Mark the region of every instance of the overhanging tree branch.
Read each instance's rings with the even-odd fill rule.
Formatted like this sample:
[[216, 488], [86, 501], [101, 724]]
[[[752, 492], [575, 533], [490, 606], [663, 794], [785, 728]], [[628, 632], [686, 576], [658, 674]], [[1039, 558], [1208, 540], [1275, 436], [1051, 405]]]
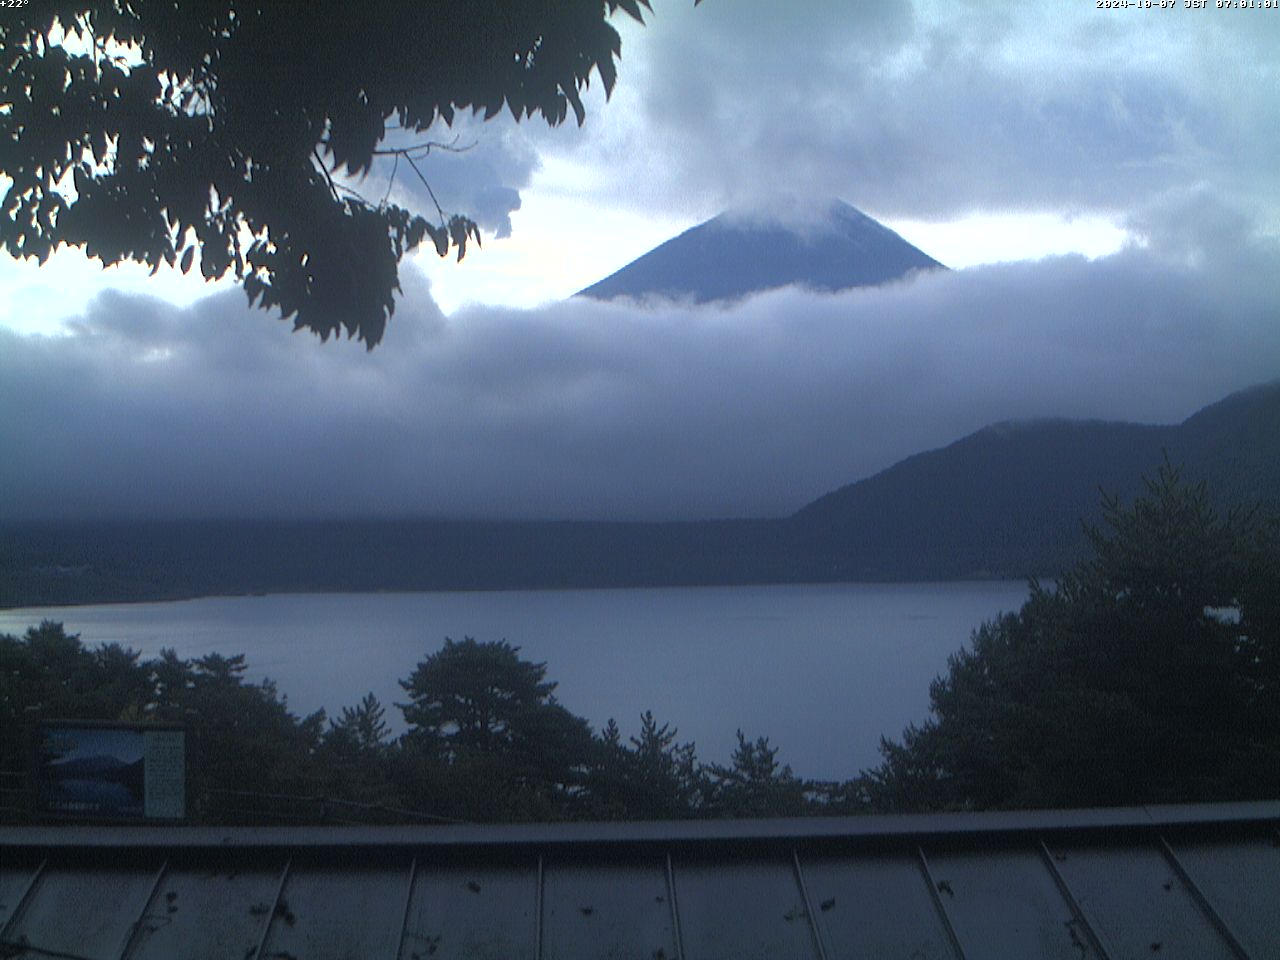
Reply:
[[[641, 21], [647, 0], [482, 0], [464, 11], [432, 5], [375, 3], [359, 21], [335, 18], [328, 9], [246, 0], [179, 6], [130, 0], [74, 0], [64, 4], [31, 3], [0, 16], [0, 180], [8, 183], [0, 202], [0, 248], [15, 257], [43, 260], [62, 246], [75, 246], [107, 265], [129, 260], [157, 269], [178, 259], [174, 238], [193, 237], [203, 277], [217, 279], [234, 270], [252, 304], [271, 309], [323, 338], [343, 332], [371, 346], [379, 342], [395, 306], [400, 259], [429, 235], [441, 256], [480, 238], [475, 220], [446, 212], [418, 164], [436, 150], [462, 153], [466, 148], [438, 140], [398, 147], [384, 146], [388, 120], [416, 135], [452, 122], [460, 109], [490, 118], [506, 107], [517, 120], [539, 116], [552, 126], [585, 115], [580, 93], [598, 73], [607, 95], [613, 89], [622, 43], [608, 16], [619, 10]], [[427, 188], [439, 220], [436, 225], [384, 198], [376, 206], [341, 183], [340, 171], [360, 176], [386, 155], [409, 162]], [[259, 238], [241, 255], [240, 232]], [[313, 176], [319, 161], [324, 184]]]

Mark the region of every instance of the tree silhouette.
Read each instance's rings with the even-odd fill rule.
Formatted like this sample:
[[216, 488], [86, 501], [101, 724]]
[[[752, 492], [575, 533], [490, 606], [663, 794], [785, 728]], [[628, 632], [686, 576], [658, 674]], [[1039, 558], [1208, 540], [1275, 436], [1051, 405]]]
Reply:
[[789, 766], [781, 765], [777, 759], [778, 749], [770, 745], [767, 736], [750, 741], [738, 730], [736, 747], [728, 767], [711, 763], [707, 769], [710, 812], [718, 816], [745, 817], [797, 816], [805, 809], [805, 783], [794, 776]]
[[931, 687], [931, 717], [922, 725], [907, 728], [902, 743], [883, 743], [884, 762], [866, 778], [871, 803], [889, 809], [1025, 806], [1074, 806], [1259, 798], [1280, 792], [1280, 635], [1275, 611], [1280, 589], [1280, 527], [1251, 510], [1216, 511], [1204, 485], [1187, 486], [1167, 462], [1130, 507], [1104, 497], [1104, 528], [1088, 530], [1094, 555], [1064, 575], [1052, 590], [1036, 584], [1021, 611], [984, 624]]
[[520, 660], [518, 648], [505, 642], [479, 643], [468, 636], [458, 643], [447, 637], [443, 647], [418, 664], [410, 678], [399, 682], [412, 702], [400, 705], [412, 733], [419, 739], [437, 746], [446, 756], [466, 750], [500, 753], [516, 744], [519, 726], [530, 714], [550, 704], [556, 683], [545, 681], [546, 665]]
[[338, 720], [331, 720], [316, 752], [321, 783], [327, 796], [367, 803], [395, 803], [394, 790], [390, 782], [389, 759], [394, 748], [390, 740], [390, 727], [385, 718], [385, 709], [371, 691], [355, 707], [343, 707]]
[[116, 644], [107, 644], [91, 650], [83, 646], [77, 634], [67, 634], [61, 623], [46, 620], [28, 629], [22, 638], [0, 635], [0, 728], [16, 731], [28, 715], [69, 719], [136, 719], [152, 697], [147, 667], [139, 662], [139, 655]]
[[226, 656], [211, 654], [189, 661], [180, 660], [172, 650], [164, 650], [156, 666], [158, 694], [152, 714], [156, 719], [183, 722], [191, 732], [188, 754], [189, 779], [194, 793], [208, 807], [197, 814], [219, 819], [222, 809], [238, 805], [225, 799], [224, 793], [291, 794], [308, 793], [312, 784], [312, 756], [318, 744], [325, 718], [323, 709], [300, 719], [289, 711], [287, 702], [270, 679], [257, 683], [244, 682], [247, 665], [244, 655]]
[[45, 261], [60, 245], [78, 246], [107, 266], [124, 260], [189, 269], [196, 263], [206, 279], [234, 274], [253, 304], [272, 309], [324, 338], [344, 330], [373, 348], [395, 308], [399, 260], [427, 237], [441, 256], [455, 249], [460, 260], [480, 230], [469, 217], [435, 208], [431, 219], [391, 203], [366, 199], [348, 180], [366, 175], [379, 157], [428, 184], [419, 165], [431, 150], [448, 144], [419, 141], [388, 147], [388, 130], [421, 136], [439, 120], [449, 126], [460, 109], [492, 117], [505, 108], [518, 120], [539, 116], [552, 125], [586, 116], [581, 96], [594, 71], [608, 94], [616, 82], [621, 39], [607, 18], [619, 8], [639, 21], [647, 0], [483, 0], [465, 5], [378, 1], [338, 12], [326, 5], [237, 0], [216, 3], [105, 2], [31, 3], [6, 10], [0, 20], [0, 176], [11, 181], [0, 205], [0, 246], [14, 256]]
[[650, 710], [642, 714], [640, 735], [624, 743], [618, 725], [611, 719], [593, 745], [592, 761], [585, 780], [585, 796], [588, 816], [595, 819], [666, 819], [690, 817], [703, 813], [705, 780], [703, 771], [697, 762], [694, 744], [677, 742], [678, 731], [667, 724], [659, 724]]
[[374, 753], [384, 747], [391, 730], [385, 719], [385, 710], [374, 694], [370, 691], [356, 707], [343, 707], [339, 720], [330, 720], [330, 729], [325, 733], [326, 741], [341, 742], [355, 752]]
[[420, 797], [433, 797], [436, 810], [467, 819], [528, 819], [562, 814], [570, 796], [577, 790], [590, 758], [591, 736], [587, 722], [566, 710], [553, 697], [556, 684], [545, 680], [546, 664], [521, 660], [518, 648], [506, 642], [479, 643], [469, 636], [459, 643], [447, 638], [442, 649], [428, 656], [401, 685], [411, 702], [400, 705], [410, 729], [402, 741], [402, 769], [410, 804]]

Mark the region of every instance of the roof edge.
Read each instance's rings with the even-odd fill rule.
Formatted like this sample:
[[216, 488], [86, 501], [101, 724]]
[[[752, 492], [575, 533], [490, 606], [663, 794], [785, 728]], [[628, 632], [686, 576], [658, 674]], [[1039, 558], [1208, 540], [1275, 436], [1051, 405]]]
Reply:
[[916, 837], [1041, 834], [1065, 831], [1132, 830], [1280, 822], [1280, 801], [1105, 808], [768, 819], [409, 826], [311, 827], [234, 827], [157, 825], [0, 827], [0, 848], [52, 848], [101, 849], [136, 848], [198, 849], [381, 847], [447, 848], [452, 847], [570, 846], [601, 844], [791, 842], [846, 840], [881, 840]]

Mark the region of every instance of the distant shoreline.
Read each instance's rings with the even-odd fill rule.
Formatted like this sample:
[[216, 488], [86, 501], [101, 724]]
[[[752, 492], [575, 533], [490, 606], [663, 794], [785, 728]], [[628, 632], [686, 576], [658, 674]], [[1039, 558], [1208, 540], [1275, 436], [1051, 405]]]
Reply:
[[1104, 495], [1121, 504], [1144, 491], [1144, 479], [1168, 462], [1190, 483], [1204, 482], [1219, 507], [1256, 505], [1280, 513], [1280, 380], [1228, 396], [1173, 427], [1093, 421], [1043, 421], [987, 427], [940, 449], [914, 455], [880, 473], [828, 493], [786, 518], [695, 521], [504, 521], [409, 519], [286, 520], [282, 519], [0, 522], [0, 609], [175, 601], [202, 597], [292, 593], [375, 593], [627, 589], [812, 583], [931, 583], [1052, 578], [1087, 554], [1085, 526], [1102, 522]]
[[8, 614], [25, 611], [179, 603], [203, 600], [229, 600], [284, 597], [440, 594], [594, 592], [642, 590], [691, 590], [756, 587], [864, 585], [928, 585], [992, 583], [1051, 579], [1052, 575], [1023, 577], [992, 575], [972, 575], [942, 578], [831, 580], [802, 580], [681, 584], [677, 583], [633, 585], [621, 585], [494, 587], [347, 590], [341, 589], [270, 591], [256, 591], [236, 593], [201, 593], [143, 598], [77, 600], [55, 603], [0, 603], [0, 613]]

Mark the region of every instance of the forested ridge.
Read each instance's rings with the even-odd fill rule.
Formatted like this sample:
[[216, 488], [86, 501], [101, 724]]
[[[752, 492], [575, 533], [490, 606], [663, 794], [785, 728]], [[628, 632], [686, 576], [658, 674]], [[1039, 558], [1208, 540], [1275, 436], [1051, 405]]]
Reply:
[[[1255, 507], [1219, 510], [1203, 483], [1189, 484], [1167, 462], [1132, 503], [1104, 497], [1101, 524], [1086, 529], [1091, 552], [1047, 589], [1036, 582], [1022, 610], [981, 625], [932, 686], [930, 716], [882, 745], [883, 763], [842, 784], [807, 781], [795, 775], [765, 738], [743, 735], [727, 764], [706, 762], [668, 725], [646, 712], [633, 736], [611, 721], [599, 732], [559, 702], [546, 664], [525, 661], [508, 641], [447, 640], [401, 680], [405, 733], [393, 738], [385, 706], [370, 694], [335, 715], [296, 716], [272, 682], [247, 683], [245, 656], [210, 655], [185, 662], [170, 650], [149, 661], [116, 644], [90, 648], [50, 621], [0, 640], [0, 765], [11, 786], [27, 757], [20, 731], [40, 718], [181, 722], [188, 728], [191, 815], [206, 822], [385, 822], [675, 818], [1127, 804], [1260, 798], [1280, 796], [1280, 521]], [[6, 792], [5, 817], [25, 819], [21, 788]]]
[[890, 581], [1057, 576], [1088, 553], [1080, 521], [1099, 522], [1099, 487], [1127, 499], [1142, 491], [1142, 478], [1167, 454], [1191, 481], [1207, 480], [1218, 504], [1257, 502], [1280, 511], [1280, 381], [1237, 393], [1174, 426], [1058, 421], [992, 425], [943, 449], [917, 455], [865, 480], [832, 492], [787, 518], [664, 523], [470, 521], [408, 518], [307, 520], [255, 519], [49, 521], [0, 524], [0, 607], [154, 600], [261, 593], [631, 587], [850, 581]]

